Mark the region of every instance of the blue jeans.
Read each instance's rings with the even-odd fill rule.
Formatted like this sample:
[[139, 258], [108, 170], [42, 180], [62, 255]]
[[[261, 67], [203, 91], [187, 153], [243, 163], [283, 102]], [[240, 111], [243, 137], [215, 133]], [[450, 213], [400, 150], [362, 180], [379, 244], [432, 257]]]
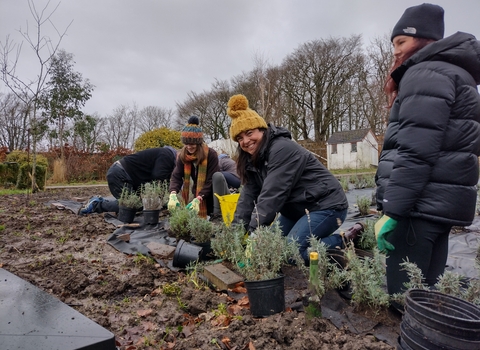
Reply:
[[309, 212], [310, 222], [307, 215], [302, 216], [298, 221], [289, 219], [282, 215], [278, 219], [280, 225], [282, 230], [282, 234], [290, 240], [295, 240], [299, 245], [299, 251], [305, 262], [309, 263], [308, 249], [309, 245], [308, 238], [312, 235], [319, 239], [330, 248], [337, 247], [335, 246], [343, 247], [343, 242], [342, 237], [338, 234], [331, 234], [336, 231], [344, 221], [346, 217], [348, 209], [340, 210], [328, 209], [326, 210]]

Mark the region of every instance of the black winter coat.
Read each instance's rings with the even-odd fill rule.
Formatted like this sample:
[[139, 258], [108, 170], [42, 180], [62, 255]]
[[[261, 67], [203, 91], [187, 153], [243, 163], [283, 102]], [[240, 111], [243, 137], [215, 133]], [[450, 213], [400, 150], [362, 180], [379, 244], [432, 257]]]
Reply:
[[124, 157], [119, 161], [132, 180], [132, 185], [134, 190], [138, 190], [142, 184], [153, 181], [169, 181], [176, 163], [176, 151], [170, 147], [162, 147], [158, 148], [147, 149]]
[[378, 209], [394, 219], [416, 217], [452, 225], [465, 226], [470, 225], [474, 217], [477, 197], [477, 184], [479, 180], [479, 171], [478, 158], [480, 154], [480, 97], [476, 86], [480, 83], [480, 44], [472, 35], [459, 32], [451, 36], [428, 45], [419, 51], [391, 74], [399, 86], [398, 95], [392, 107], [376, 176]]
[[329, 209], [344, 209], [349, 206], [344, 192], [338, 180], [307, 150], [292, 140], [290, 131], [270, 124], [264, 136], [268, 139], [260, 151], [260, 167], [256, 168], [250, 163], [247, 168], [247, 183], [243, 186], [237, 206], [233, 222], [242, 222], [252, 230], [258, 226], [271, 224], [278, 213], [292, 220], [297, 220], [306, 214], [305, 210], [314, 211]]

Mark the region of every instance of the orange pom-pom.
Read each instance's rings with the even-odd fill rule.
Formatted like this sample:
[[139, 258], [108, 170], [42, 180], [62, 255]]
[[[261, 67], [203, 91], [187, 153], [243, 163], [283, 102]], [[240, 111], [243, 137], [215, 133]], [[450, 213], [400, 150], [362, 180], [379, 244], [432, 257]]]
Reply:
[[248, 109], [248, 102], [247, 97], [241, 94], [238, 94], [231, 97], [228, 103], [228, 107], [233, 111], [246, 110]]

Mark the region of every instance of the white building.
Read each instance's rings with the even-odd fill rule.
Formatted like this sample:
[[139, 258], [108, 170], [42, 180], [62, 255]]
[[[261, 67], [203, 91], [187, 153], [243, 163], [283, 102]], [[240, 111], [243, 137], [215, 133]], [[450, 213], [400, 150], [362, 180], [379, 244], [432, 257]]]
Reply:
[[378, 166], [378, 159], [379, 155], [378, 150], [378, 140], [370, 129], [360, 129], [358, 130], [344, 131], [335, 133], [331, 135], [327, 142], [327, 153], [328, 169], [359, 169], [368, 168], [372, 166]]

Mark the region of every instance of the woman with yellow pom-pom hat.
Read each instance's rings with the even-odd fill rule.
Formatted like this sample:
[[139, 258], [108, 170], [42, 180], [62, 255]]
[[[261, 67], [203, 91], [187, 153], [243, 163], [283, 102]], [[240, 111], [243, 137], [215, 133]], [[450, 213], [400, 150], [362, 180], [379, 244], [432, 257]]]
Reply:
[[[301, 255], [308, 265], [308, 239], [312, 234], [330, 247], [343, 246], [342, 236], [334, 233], [344, 221], [347, 214], [348, 203], [344, 192], [338, 180], [307, 150], [291, 140], [291, 134], [287, 129], [269, 124], [253, 110], [249, 108], [248, 101], [244, 95], [239, 94], [231, 97], [228, 103], [227, 113], [232, 119], [230, 130], [230, 137], [239, 143], [238, 150], [237, 172], [241, 179], [243, 186], [237, 206], [233, 222], [238, 223], [243, 222], [249, 232], [253, 232], [257, 226], [271, 225], [278, 213], [282, 214], [278, 218], [283, 234], [289, 238], [298, 242]], [[345, 235], [345, 239], [352, 239], [356, 237]]]

